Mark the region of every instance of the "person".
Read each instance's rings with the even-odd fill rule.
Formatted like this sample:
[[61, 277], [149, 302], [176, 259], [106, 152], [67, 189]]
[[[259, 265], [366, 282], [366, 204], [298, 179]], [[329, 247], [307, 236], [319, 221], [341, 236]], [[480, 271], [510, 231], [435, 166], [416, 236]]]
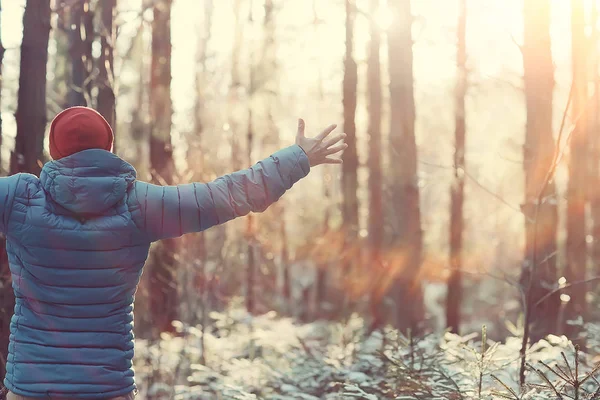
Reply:
[[137, 392], [132, 364], [134, 354], [133, 311], [134, 298], [151, 243], [206, 229], [252, 212], [261, 212], [276, 201], [316, 165], [342, 163], [335, 155], [344, 150], [343, 134], [329, 137], [336, 126], [332, 125], [313, 138], [306, 137], [304, 120], [299, 120], [295, 144], [276, 152], [248, 169], [223, 176], [210, 183], [193, 183], [174, 186], [159, 186], [137, 180], [134, 167], [111, 152], [113, 140], [112, 128], [99, 113], [87, 107], [73, 107], [60, 112], [51, 123], [49, 134], [51, 160], [44, 165], [39, 178], [30, 174], [22, 173], [0, 179], [0, 231], [6, 235], [6, 248], [16, 303], [10, 325], [10, 336], [5, 381], [9, 400], [34, 398], [67, 399], [132, 399]]

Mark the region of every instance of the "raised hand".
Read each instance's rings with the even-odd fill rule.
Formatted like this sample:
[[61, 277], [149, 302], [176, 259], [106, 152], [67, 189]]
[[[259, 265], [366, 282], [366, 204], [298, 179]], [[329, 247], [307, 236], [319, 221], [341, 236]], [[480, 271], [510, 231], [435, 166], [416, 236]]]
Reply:
[[328, 139], [328, 135], [338, 126], [335, 124], [331, 125], [322, 131], [320, 134], [313, 138], [307, 138], [305, 135], [305, 123], [302, 119], [298, 119], [298, 129], [296, 139], [296, 144], [300, 146], [308, 156], [310, 166], [313, 167], [322, 164], [341, 164], [343, 160], [331, 156], [342, 151], [347, 148], [347, 144], [341, 142], [346, 136], [345, 132]]

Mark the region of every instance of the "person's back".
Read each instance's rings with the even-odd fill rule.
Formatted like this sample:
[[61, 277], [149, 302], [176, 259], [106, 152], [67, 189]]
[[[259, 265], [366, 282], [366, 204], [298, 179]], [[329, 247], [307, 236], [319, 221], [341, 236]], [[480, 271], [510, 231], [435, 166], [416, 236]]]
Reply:
[[[44, 165], [39, 179], [31, 174], [19, 174], [0, 179], [0, 198], [3, 204], [0, 215], [0, 230], [5, 234], [16, 304], [10, 327], [10, 341], [5, 384], [13, 397], [20, 396], [52, 398], [132, 398], [135, 388], [132, 360], [134, 352], [133, 323], [133, 304], [135, 292], [152, 242], [202, 230], [254, 211], [263, 211], [296, 182], [308, 173], [311, 165], [336, 161], [326, 157], [342, 149], [343, 145], [333, 146], [339, 139], [320, 144], [333, 128], [324, 131], [318, 139], [305, 139], [305, 146], [295, 145], [282, 150], [251, 168], [228, 175], [206, 184], [195, 183], [168, 187], [157, 186], [136, 180], [136, 171], [130, 164], [111, 153], [112, 131], [100, 115], [87, 108], [72, 108], [58, 115], [52, 123], [50, 133], [52, 161]], [[101, 133], [88, 137], [90, 132]]]

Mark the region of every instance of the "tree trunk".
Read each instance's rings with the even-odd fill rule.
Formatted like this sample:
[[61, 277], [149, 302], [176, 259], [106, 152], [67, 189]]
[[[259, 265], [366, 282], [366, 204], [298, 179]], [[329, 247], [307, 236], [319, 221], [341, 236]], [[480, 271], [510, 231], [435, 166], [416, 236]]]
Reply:
[[[101, 4], [101, 17], [102, 21], [101, 28], [101, 55], [99, 59], [99, 79], [98, 102], [97, 109], [104, 117], [108, 122], [112, 128], [116, 139], [116, 122], [114, 72], [114, 61], [113, 52], [116, 37], [114, 23], [114, 18], [116, 11], [116, 0], [104, 0]], [[116, 140], [113, 144], [113, 151], [116, 152]]]
[[450, 263], [451, 271], [448, 283], [446, 310], [446, 326], [454, 333], [459, 333], [460, 327], [460, 311], [462, 295], [462, 279], [461, 275], [462, 259], [463, 212], [465, 165], [465, 136], [466, 132], [465, 111], [465, 99], [467, 88], [466, 47], [466, 33], [467, 9], [466, 0], [461, 0], [459, 14], [457, 34], [457, 78], [455, 94], [455, 139], [454, 168], [454, 181], [451, 188], [450, 231]]
[[[370, 41], [368, 51], [367, 89], [368, 103], [368, 114], [369, 154], [368, 158], [369, 178], [368, 188], [369, 192], [369, 210], [368, 225], [369, 261], [366, 267], [373, 270], [377, 274], [383, 273], [381, 252], [383, 243], [384, 228], [383, 217], [382, 183], [383, 177], [381, 160], [382, 144], [381, 131], [382, 109], [382, 92], [380, 54], [381, 46], [381, 33], [377, 22], [371, 17], [370, 24]], [[377, 288], [373, 288], [370, 300], [371, 311], [373, 319], [372, 326], [380, 326], [383, 321], [383, 310], [381, 310], [381, 297]], [[370, 0], [370, 15], [375, 15], [380, 4], [380, 0]]]
[[589, 195], [591, 214], [591, 234], [593, 239], [590, 251], [590, 257], [593, 270], [595, 275], [598, 275], [600, 271], [600, 74], [598, 73], [599, 63], [599, 56], [596, 50], [600, 42], [599, 31], [597, 27], [599, 14], [597, 3], [593, 1], [591, 17], [592, 29], [590, 44], [591, 52], [593, 57], [591, 65], [591, 72], [590, 81], [593, 83], [595, 96], [591, 100], [589, 116], [589, 131], [590, 149], [589, 158], [590, 162], [589, 169], [589, 173], [590, 181], [588, 186], [590, 191]]
[[[587, 68], [586, 55], [587, 51], [585, 29], [584, 0], [571, 0], [571, 7], [573, 92], [572, 103], [572, 116], [577, 119], [575, 128], [571, 136], [570, 145], [569, 180], [567, 190], [567, 228], [566, 261], [565, 276], [568, 282], [572, 282], [584, 280], [586, 275], [586, 243], [585, 212], [587, 184], [587, 117], [584, 113], [587, 101]], [[565, 311], [566, 321], [582, 317], [585, 319], [586, 303], [586, 286], [577, 286], [567, 291], [571, 299], [566, 305]], [[574, 326], [567, 323], [565, 327], [565, 334], [575, 343], [580, 343], [579, 336], [582, 326]]]
[[90, 8], [90, 0], [83, 0], [75, 2], [71, 7], [70, 16], [71, 31], [70, 29], [69, 51], [72, 63], [71, 70], [71, 82], [69, 94], [69, 106], [92, 106], [91, 91], [92, 86], [91, 77], [93, 61], [92, 56], [93, 30], [93, 14]]
[[[258, 283], [256, 278], [255, 243], [256, 232], [254, 221], [254, 215], [250, 214], [246, 218], [247, 225], [246, 230], [247, 238], [248, 242], [247, 247], [247, 271], [246, 294], [246, 306], [247, 312], [251, 314], [255, 311], [256, 302], [255, 295], [255, 287]], [[255, 78], [256, 68], [255, 64], [253, 44], [251, 42], [248, 57], [249, 79], [247, 92], [249, 96], [248, 105], [248, 116], [246, 136], [247, 136], [247, 161], [248, 165], [252, 165], [252, 149], [254, 145], [253, 110], [252, 100], [255, 93]], [[251, 0], [248, 15], [248, 26], [253, 29], [254, 20], [252, 15], [253, 7]]]
[[[328, 278], [328, 261], [320, 262], [316, 265], [315, 300], [315, 309], [320, 317], [324, 317], [325, 313], [323, 307], [323, 303], [327, 300]], [[331, 176], [329, 172], [329, 166], [325, 165], [323, 174], [324, 178], [322, 183], [323, 199], [326, 205], [323, 221], [323, 234], [327, 234], [329, 230], [331, 209], [329, 205], [331, 200], [330, 190], [331, 182]], [[324, 99], [323, 76], [321, 64], [318, 65], [318, 82], [319, 104], [323, 104]], [[313, 30], [318, 33], [319, 24], [322, 23], [318, 15], [317, 0], [312, 0], [313, 18]], [[320, 62], [318, 59], [316, 62]]]
[[51, 30], [51, 38], [56, 44], [56, 53], [51, 56], [54, 62], [50, 64], [54, 74], [54, 78], [51, 84], [51, 92], [55, 96], [53, 100], [49, 95], [49, 101], [54, 100], [54, 107], [49, 108], [57, 113], [68, 106], [69, 86], [71, 80], [70, 76], [71, 62], [69, 55], [70, 41], [69, 14], [65, 0], [55, 0], [57, 17], [56, 28]]
[[[23, 20], [23, 38], [21, 46], [21, 55], [17, 110], [16, 114], [17, 132], [15, 140], [15, 147], [11, 157], [10, 174], [24, 172], [39, 175], [43, 158], [43, 143], [46, 124], [46, 71], [48, 56], [48, 46], [50, 30], [50, 0], [27, 0]], [[0, 247], [0, 281], [2, 289], [0, 299], [0, 359], [6, 362], [9, 334], [9, 326], [15, 303], [5, 249], [4, 238]], [[5, 373], [3, 361], [0, 365], [0, 373]]]
[[[197, 151], [195, 154], [190, 154], [189, 160], [197, 159], [197, 164], [194, 164], [193, 170], [198, 173], [201, 178], [204, 173], [204, 161], [202, 141], [204, 133], [203, 113], [202, 113], [204, 97], [204, 85], [207, 81], [205, 77], [206, 73], [206, 63], [208, 51], [208, 46], [211, 36], [211, 32], [213, 16], [213, 0], [206, 0], [204, 3], [204, 29], [198, 51], [198, 55], [196, 77], [196, 101], [194, 117], [194, 129], [196, 137]], [[209, 317], [209, 313], [211, 309], [210, 294], [211, 286], [209, 283], [208, 273], [206, 267], [207, 256], [206, 253], [206, 236], [204, 232], [197, 233], [196, 253], [200, 267], [197, 273], [196, 280], [200, 280], [202, 284], [200, 288], [201, 304], [202, 312], [200, 321], [202, 333], [200, 338], [201, 364], [206, 365], [206, 334], [208, 333]]]
[[391, 220], [393, 229], [392, 242], [392, 262], [391, 269], [395, 271], [395, 281], [393, 287], [396, 310], [396, 325], [401, 331], [414, 330], [423, 318], [424, 309], [422, 291], [418, 276], [422, 254], [422, 238], [417, 167], [417, 152], [415, 134], [415, 108], [413, 84], [412, 23], [413, 19], [410, 0], [396, 0], [388, 4], [395, 22], [391, 25], [388, 37], [388, 55], [390, 75], [390, 98], [391, 116], [389, 149], [391, 162], [395, 164], [391, 172], [392, 215]]
[[[527, 303], [533, 306], [550, 291], [557, 281], [556, 270], [556, 238], [558, 222], [556, 191], [554, 181], [548, 182], [542, 197], [542, 203], [538, 205], [538, 196], [545, 184], [546, 176], [551, 167], [555, 146], [552, 130], [552, 113], [554, 74], [551, 51], [550, 24], [550, 2], [546, 0], [526, 0], [524, 4], [524, 29], [523, 56], [525, 95], [527, 116], [525, 141], [523, 157], [525, 180], [525, 200], [522, 208], [525, 218], [526, 245], [524, 262], [520, 282], [527, 292], [533, 265], [537, 274], [531, 282], [531, 289], [527, 294]], [[557, 311], [560, 304], [558, 296], [551, 296], [536, 308], [531, 309], [531, 340], [534, 342], [557, 329]]]
[[356, 144], [356, 130], [355, 119], [357, 99], [357, 65], [353, 57], [355, 14], [355, 3], [351, 0], [345, 0], [346, 14], [345, 32], [346, 46], [344, 64], [343, 93], [344, 132], [347, 134], [345, 142], [348, 146], [343, 155], [342, 174], [343, 212], [343, 219], [346, 229], [350, 236], [349, 241], [357, 234], [359, 222], [358, 219], [357, 178], [358, 158]]
[[[172, 185], [175, 171], [172, 152], [171, 139], [171, 128], [172, 104], [170, 95], [171, 75], [171, 36], [170, 21], [172, 0], [159, 0], [154, 3], [152, 30], [152, 51], [150, 91], [149, 96], [151, 119], [150, 152], [150, 162], [154, 183]], [[178, 317], [178, 292], [174, 268], [176, 268], [175, 255], [177, 248], [175, 239], [163, 240], [154, 251], [153, 259], [149, 273], [150, 296], [150, 306], [154, 320], [155, 333], [174, 331], [171, 322]]]
[[[242, 86], [240, 71], [240, 57], [242, 49], [243, 33], [242, 25], [243, 21], [241, 14], [241, 0], [234, 0], [234, 5], [233, 9], [234, 15], [234, 33], [231, 57], [231, 81], [229, 91], [230, 98], [233, 104], [230, 104], [229, 117], [228, 115], [231, 138], [231, 154], [232, 168], [236, 171], [242, 168], [243, 161], [240, 157], [241, 152], [239, 140], [240, 132], [240, 123], [236, 117], [239, 92]], [[230, 229], [233, 229], [232, 224], [229, 224]]]
[[23, 18], [24, 29], [21, 50], [21, 56], [17, 113], [16, 111], [17, 132], [14, 149], [11, 159], [11, 173], [26, 172], [39, 175], [43, 161], [43, 143], [47, 120], [46, 113], [46, 72], [48, 56], [48, 47], [50, 28], [50, 0], [28, 0]]

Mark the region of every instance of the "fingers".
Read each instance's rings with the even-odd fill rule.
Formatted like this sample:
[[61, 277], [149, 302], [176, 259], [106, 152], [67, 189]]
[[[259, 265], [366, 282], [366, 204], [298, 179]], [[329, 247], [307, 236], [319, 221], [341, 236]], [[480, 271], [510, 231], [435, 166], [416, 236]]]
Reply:
[[298, 125], [297, 136], [300, 137], [304, 137], [305, 135], [305, 124], [304, 120], [300, 118], [299, 120], [298, 118]]
[[342, 159], [327, 157], [324, 160], [323, 164], [341, 164], [343, 163]]
[[326, 149], [325, 154], [326, 155], [331, 155], [341, 151], [347, 148], [348, 146], [348, 145], [344, 143], [345, 144], [340, 144], [336, 146], [331, 147]]
[[337, 135], [332, 138], [328, 139], [328, 140], [323, 142], [324, 147], [328, 148], [334, 145], [344, 139], [347, 135], [344, 133]]
[[329, 126], [319, 134], [316, 138], [317, 140], [321, 141], [331, 133], [337, 126], [337, 124], [333, 124]]

